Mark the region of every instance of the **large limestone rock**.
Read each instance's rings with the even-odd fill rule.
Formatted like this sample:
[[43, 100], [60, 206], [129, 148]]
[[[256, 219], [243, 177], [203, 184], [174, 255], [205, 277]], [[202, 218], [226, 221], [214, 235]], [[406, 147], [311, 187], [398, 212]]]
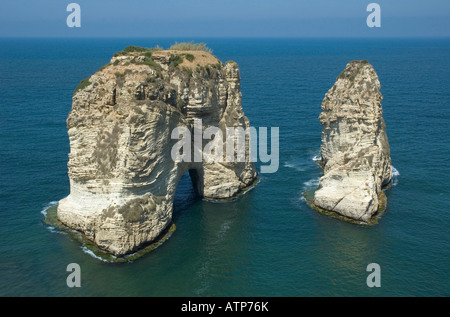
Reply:
[[225, 127], [249, 127], [249, 122], [242, 111], [239, 69], [236, 63], [230, 62], [224, 65], [212, 55], [203, 51], [189, 51], [145, 50], [137, 48], [115, 54], [110, 63], [82, 82], [74, 94], [72, 108], [67, 119], [70, 148], [68, 172], [70, 180], [70, 195], [59, 202], [57, 216], [62, 223], [83, 233], [102, 249], [117, 256], [131, 253], [158, 237], [171, 222], [173, 201], [179, 179], [188, 170], [198, 193], [206, 198], [223, 199], [235, 196], [254, 183], [257, 176], [254, 165], [248, 160], [239, 163], [174, 162], [170, 153], [177, 140], [171, 138], [172, 130], [177, 127], [187, 127], [194, 134], [193, 127], [194, 119], [201, 119], [204, 127], [211, 126], [219, 127], [225, 134]]
[[326, 94], [322, 104], [322, 112], [319, 117], [322, 127], [322, 137], [321, 154], [324, 171], [324, 176], [320, 179], [319, 186], [314, 196], [314, 204], [319, 207], [328, 211], [332, 211], [349, 218], [368, 222], [380, 207], [380, 199], [385, 199], [381, 188], [390, 182], [392, 178], [390, 151], [387, 137], [385, 131], [385, 125], [382, 115], [380, 84], [377, 74], [371, 65], [366, 61], [351, 61], [339, 76], [333, 86]]

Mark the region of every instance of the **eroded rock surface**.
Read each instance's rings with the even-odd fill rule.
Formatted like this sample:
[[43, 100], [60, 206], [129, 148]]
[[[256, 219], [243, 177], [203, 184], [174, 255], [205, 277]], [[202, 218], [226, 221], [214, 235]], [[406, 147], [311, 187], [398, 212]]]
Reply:
[[339, 76], [333, 86], [326, 94], [322, 104], [322, 112], [319, 117], [322, 127], [322, 137], [321, 154], [324, 171], [324, 176], [320, 179], [319, 186], [314, 196], [314, 204], [319, 207], [328, 211], [332, 211], [352, 219], [368, 222], [380, 207], [380, 199], [385, 198], [381, 188], [392, 180], [391, 162], [389, 145], [385, 130], [385, 125], [382, 115], [380, 84], [377, 74], [371, 65], [366, 61], [351, 61]]
[[249, 122], [242, 111], [239, 69], [236, 63], [230, 62], [224, 65], [210, 53], [202, 51], [178, 51], [137, 49], [115, 54], [110, 63], [85, 80], [74, 93], [72, 108], [67, 119], [70, 148], [68, 167], [70, 182], [70, 195], [59, 202], [57, 216], [62, 223], [83, 233], [101, 248], [117, 256], [121, 256], [135, 251], [156, 238], [171, 223], [173, 201], [179, 179], [188, 170], [199, 194], [206, 198], [223, 199], [235, 196], [254, 183], [257, 177], [254, 164], [248, 161], [237, 163], [175, 162], [171, 156], [171, 151], [177, 140], [172, 140], [171, 133], [175, 127], [186, 127], [193, 133], [193, 119], [202, 119], [203, 127], [216, 126], [225, 131], [225, 127], [249, 127]]

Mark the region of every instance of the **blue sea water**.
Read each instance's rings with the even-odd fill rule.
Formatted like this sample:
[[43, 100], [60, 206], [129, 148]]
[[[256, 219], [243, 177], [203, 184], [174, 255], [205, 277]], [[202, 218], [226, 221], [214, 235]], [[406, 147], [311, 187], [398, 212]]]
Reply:
[[[163, 245], [135, 262], [122, 264], [104, 263], [84, 252], [79, 243], [43, 223], [45, 210], [70, 193], [66, 166], [69, 144], [65, 121], [71, 106], [72, 93], [77, 84], [108, 62], [113, 53], [129, 45], [169, 47], [176, 39], [98, 39], [86, 40], [44, 39], [1, 39], [0, 47], [0, 296], [349, 296], [450, 296], [450, 290], [450, 198], [450, 62], [450, 40], [400, 40], [205, 39], [221, 61], [234, 60], [240, 65], [244, 111], [254, 127], [280, 127], [280, 167], [276, 174], [261, 174], [261, 182], [244, 196], [234, 201], [219, 204], [196, 199], [187, 175], [180, 182], [175, 201], [174, 220], [178, 229]], [[322, 170], [312, 160], [319, 153], [321, 129], [318, 119], [322, 98], [348, 62], [355, 59], [366, 59], [375, 67], [382, 85], [383, 106], [393, 165], [397, 171], [393, 187], [387, 191], [388, 208], [377, 225], [370, 227], [357, 226], [328, 217], [311, 210], [302, 199], [302, 192], [317, 185]], [[66, 287], [66, 266], [70, 263], [80, 263], [82, 288]], [[381, 288], [369, 288], [366, 284], [368, 263], [378, 263], [381, 268]]]

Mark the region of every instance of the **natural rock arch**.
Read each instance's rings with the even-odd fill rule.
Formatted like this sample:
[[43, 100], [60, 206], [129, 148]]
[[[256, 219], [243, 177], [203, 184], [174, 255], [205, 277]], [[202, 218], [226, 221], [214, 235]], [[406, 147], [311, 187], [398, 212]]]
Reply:
[[57, 216], [62, 223], [81, 232], [102, 249], [117, 256], [128, 254], [156, 239], [171, 224], [173, 201], [178, 183], [183, 174], [189, 171], [198, 193], [205, 198], [224, 199], [236, 196], [255, 182], [257, 175], [254, 165], [248, 158], [245, 162], [214, 163], [198, 162], [175, 162], [171, 156], [171, 150], [177, 141], [171, 138], [171, 132], [177, 127], [185, 127], [193, 133], [193, 119], [202, 119], [203, 127], [214, 126], [225, 132], [226, 127], [249, 127], [249, 122], [242, 111], [239, 69], [236, 63], [230, 62], [224, 65], [210, 53], [203, 51], [148, 50], [137, 48], [115, 55], [110, 63], [82, 82], [81, 86], [74, 93], [72, 107], [67, 122], [71, 150], [68, 164], [70, 183], [70, 195], [59, 202]]

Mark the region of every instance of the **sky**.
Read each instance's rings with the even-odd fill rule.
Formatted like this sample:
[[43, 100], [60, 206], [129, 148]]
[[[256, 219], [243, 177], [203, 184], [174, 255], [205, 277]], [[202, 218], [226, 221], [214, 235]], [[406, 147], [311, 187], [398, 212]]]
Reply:
[[[450, 0], [270, 0], [122, 0], [0, 0], [0, 37], [145, 37], [149, 38], [164, 37], [333, 37], [341, 38], [356, 37], [450, 37]], [[66, 23], [67, 16], [66, 7], [71, 2], [79, 3], [81, 10], [81, 28], [69, 28]], [[366, 11], [367, 5], [372, 2], [379, 3], [381, 10], [381, 28], [369, 28], [366, 23], [367, 16], [371, 13]]]

